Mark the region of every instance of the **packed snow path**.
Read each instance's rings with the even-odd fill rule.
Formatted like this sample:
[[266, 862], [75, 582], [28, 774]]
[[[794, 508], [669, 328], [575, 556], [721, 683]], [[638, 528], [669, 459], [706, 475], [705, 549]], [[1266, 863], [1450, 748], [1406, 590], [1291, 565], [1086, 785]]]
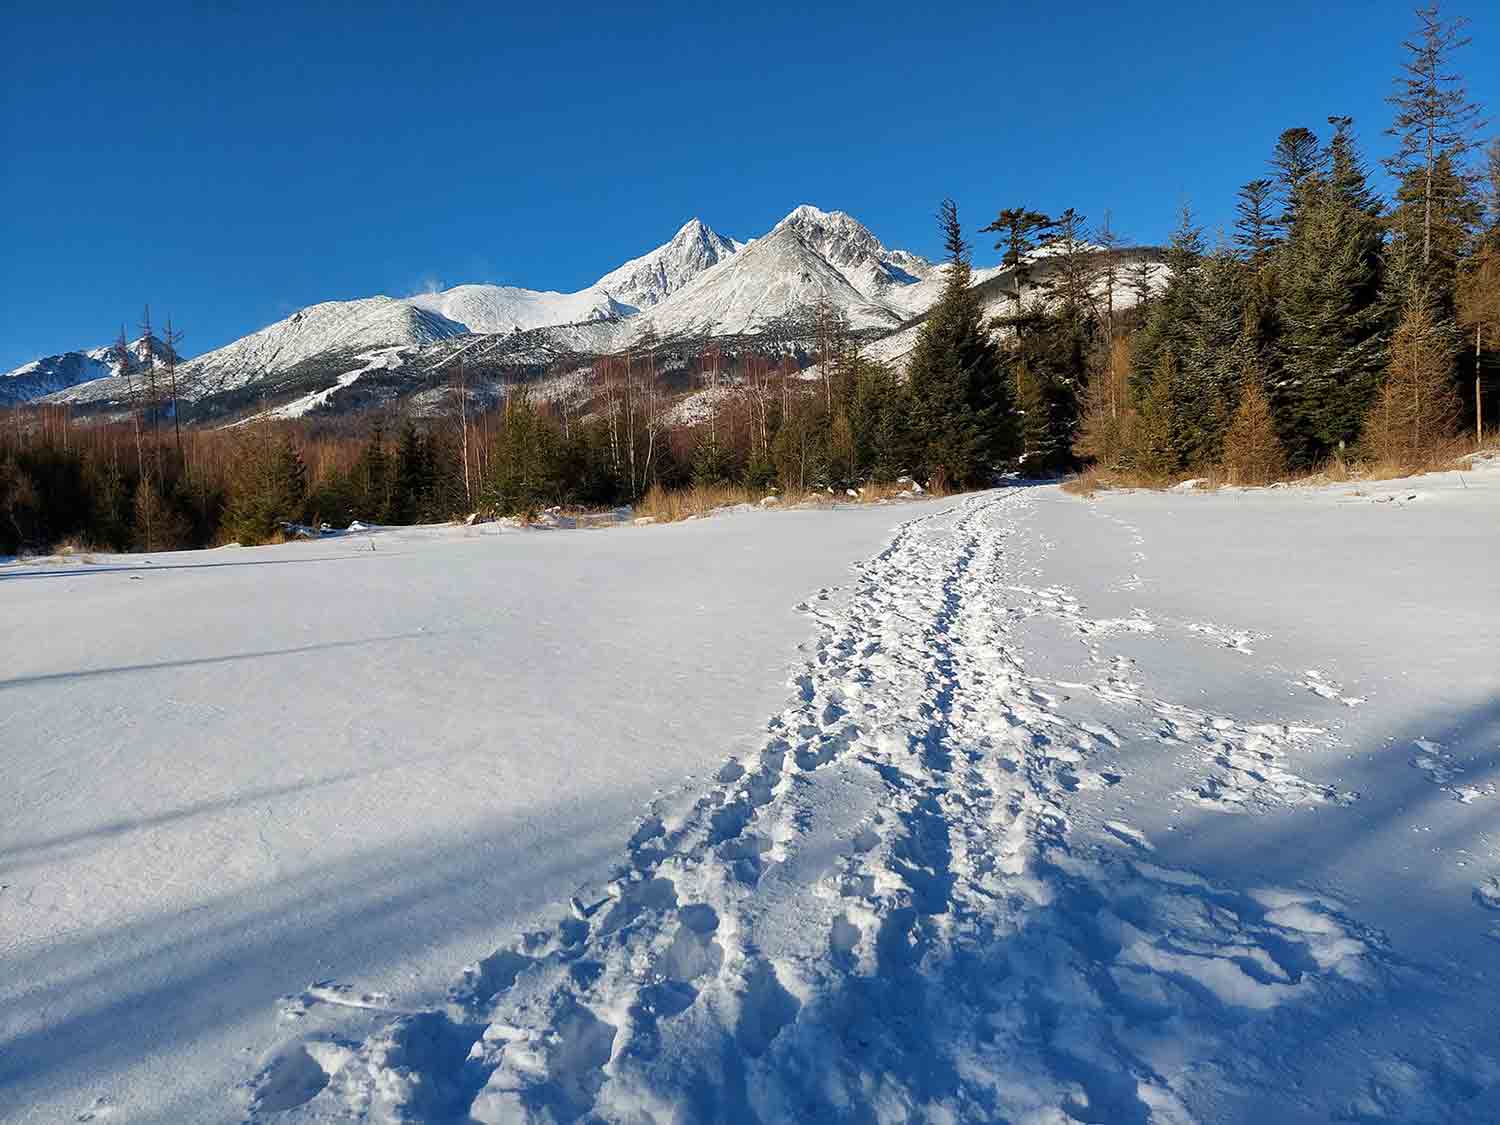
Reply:
[[[1150, 834], [1108, 805], [1147, 745], [1169, 758], [1172, 789], [1157, 802], [1229, 820], [1303, 809], [1357, 816], [1361, 793], [1312, 776], [1337, 742], [1330, 723], [1256, 720], [1181, 703], [1148, 688], [1120, 641], [1171, 627], [1191, 642], [1249, 657], [1259, 639], [1253, 627], [1132, 615], [1095, 619], [1077, 594], [1048, 579], [1049, 542], [1031, 490], [984, 494], [911, 519], [842, 593], [824, 589], [804, 606], [818, 627], [787, 707], [771, 719], [759, 750], [725, 763], [712, 786], [663, 799], [644, 817], [607, 884], [581, 888], [551, 927], [524, 933], [463, 972], [444, 1010], [404, 1011], [361, 1040], [339, 1032], [346, 1014], [396, 1008], [391, 998], [325, 982], [281, 1001], [288, 1034], [247, 1086], [250, 1114], [430, 1121], [1000, 1121], [1017, 1122], [1484, 1121], [1500, 1109], [1500, 1028], [1481, 964], [1468, 973], [1412, 960], [1332, 894], [1244, 879], [1222, 883], [1162, 863]], [[1027, 649], [1049, 629], [1078, 647], [1076, 679], [1030, 667]], [[1303, 669], [1296, 688], [1347, 710], [1364, 702], [1323, 670]], [[1411, 760], [1438, 785], [1456, 776], [1436, 743]], [[1492, 800], [1481, 784], [1458, 801]]]

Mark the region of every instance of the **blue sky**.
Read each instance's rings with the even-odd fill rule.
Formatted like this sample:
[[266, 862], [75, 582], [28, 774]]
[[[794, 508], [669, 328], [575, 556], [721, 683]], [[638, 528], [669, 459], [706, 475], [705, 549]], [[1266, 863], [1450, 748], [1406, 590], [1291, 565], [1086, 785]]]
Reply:
[[[478, 281], [572, 290], [663, 241], [693, 214], [733, 237], [758, 235], [799, 202], [851, 212], [888, 244], [936, 256], [935, 203], [952, 194], [971, 228], [1017, 202], [1053, 212], [1071, 205], [1141, 241], [1161, 240], [1185, 198], [1211, 228], [1231, 222], [1234, 187], [1259, 174], [1276, 133], [1290, 125], [1321, 126], [1330, 113], [1352, 113], [1371, 161], [1389, 150], [1387, 96], [1412, 19], [1408, 3], [1125, 4], [1060, 7], [1052, 3], [768, 5], [494, 4], [275, 3], [18, 5], [7, 12], [8, 55], [2, 92], [0, 371], [48, 353], [105, 342], [149, 300], [158, 319], [170, 311], [196, 355], [314, 302]], [[1472, 93], [1500, 119], [1500, 5], [1468, 0], [1448, 10], [1469, 15], [1475, 44], [1460, 59]], [[978, 261], [995, 258], [981, 238]]]

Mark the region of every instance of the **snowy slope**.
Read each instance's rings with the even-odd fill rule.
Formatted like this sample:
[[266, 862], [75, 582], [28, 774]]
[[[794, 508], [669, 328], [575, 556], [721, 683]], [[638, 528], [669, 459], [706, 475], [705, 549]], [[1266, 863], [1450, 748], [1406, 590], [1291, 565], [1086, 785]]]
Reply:
[[[113, 345], [108, 345], [81, 351], [73, 351], [37, 360], [0, 375], [0, 406], [28, 402], [94, 380], [123, 375], [119, 358]], [[142, 336], [128, 345], [129, 373], [133, 376], [143, 371], [147, 348], [146, 338]], [[151, 352], [158, 368], [167, 352], [164, 343], [152, 335]]]
[[782, 317], [804, 317], [821, 298], [846, 315], [852, 328], [892, 327], [903, 319], [896, 311], [865, 296], [833, 265], [806, 242], [797, 227], [783, 224], [726, 260], [699, 275], [661, 303], [637, 316], [642, 330], [648, 327], [664, 338], [691, 335], [734, 335], [759, 333]]
[[906, 307], [903, 292], [934, 273], [933, 264], [910, 252], [889, 250], [864, 226], [842, 211], [825, 212], [810, 204], [802, 204], [782, 219], [773, 230], [792, 229], [800, 235], [804, 243], [842, 274], [853, 287], [872, 301]]
[[408, 298], [413, 306], [433, 312], [473, 333], [499, 333], [607, 319], [627, 315], [634, 310], [617, 300], [598, 286], [572, 293], [544, 292], [515, 287], [476, 284], [458, 286], [441, 292]]
[[[180, 396], [187, 400], [247, 386], [267, 375], [291, 369], [297, 364], [335, 353], [358, 352], [375, 348], [426, 343], [464, 333], [463, 326], [404, 301], [382, 296], [360, 300], [315, 304], [226, 346], [197, 357], [178, 366]], [[99, 402], [123, 400], [127, 391], [125, 378], [115, 375], [51, 395], [49, 401]]]
[[669, 242], [642, 256], [631, 260], [600, 278], [592, 288], [607, 292], [613, 298], [635, 311], [656, 305], [699, 274], [737, 252], [744, 245], [718, 234], [697, 218], [693, 218], [676, 232]]

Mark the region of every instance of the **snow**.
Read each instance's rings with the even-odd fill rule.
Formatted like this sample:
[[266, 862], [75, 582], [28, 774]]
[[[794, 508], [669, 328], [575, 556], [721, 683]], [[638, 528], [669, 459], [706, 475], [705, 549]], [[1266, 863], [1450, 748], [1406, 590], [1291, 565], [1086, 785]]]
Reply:
[[606, 292], [633, 311], [653, 306], [664, 300], [695, 276], [742, 249], [744, 245], [718, 234], [695, 217], [680, 228], [669, 242], [610, 271], [595, 283], [595, 288]]
[[668, 299], [638, 315], [641, 331], [651, 330], [663, 338], [691, 335], [736, 335], [761, 333], [781, 318], [806, 316], [821, 298], [846, 315], [852, 328], [893, 327], [903, 319], [901, 314], [859, 292], [843, 273], [804, 241], [798, 230], [785, 224], [692, 279]]
[[[111, 344], [84, 350], [74, 351], [35, 360], [0, 375], [0, 406], [14, 405], [64, 391], [80, 384], [124, 374], [115, 347]], [[138, 372], [147, 354], [147, 343], [144, 335], [128, 344], [132, 372]], [[164, 342], [152, 335], [150, 349], [159, 368], [166, 353]], [[122, 377], [119, 381], [122, 391], [129, 386]]]
[[0, 566], [0, 964], [0, 1121], [69, 1122], [102, 1096], [128, 1121], [239, 1121], [244, 1107], [233, 1091], [260, 1049], [281, 1038], [275, 999], [330, 977], [359, 976], [362, 992], [390, 992], [404, 1008], [440, 1001], [452, 975], [536, 911], [605, 873], [615, 848], [656, 792], [718, 768], [725, 754], [751, 747], [757, 726], [784, 694], [784, 669], [807, 625], [791, 607], [814, 585], [840, 581], [850, 560], [873, 553], [909, 510], [892, 507], [727, 517], [664, 527], [525, 533], [490, 525], [385, 531], [281, 546]]
[[419, 295], [408, 299], [413, 306], [429, 310], [461, 325], [470, 333], [498, 333], [606, 319], [627, 315], [634, 310], [618, 301], [598, 286], [571, 293], [540, 291], [508, 286], [470, 284], [457, 286], [437, 293]]
[[109, 1109], [130, 1120], [736, 1120], [1272, 1122], [1493, 1120], [1500, 1111], [1500, 1025], [1491, 985], [1500, 898], [1500, 713], [1494, 701], [1500, 470], [1485, 468], [1380, 484], [1071, 497], [1052, 486], [1016, 486], [954, 500], [830, 512], [770, 511], [599, 533], [513, 532], [491, 526], [385, 531], [287, 547], [0, 569], [3, 618], [26, 643], [3, 646], [0, 949], [0, 1117], [46, 1122]]
[[357, 357], [362, 362], [361, 366], [338, 375], [333, 386], [301, 396], [268, 412], [269, 417], [285, 419], [299, 418], [318, 409], [325, 407], [337, 392], [354, 384], [365, 374], [371, 371], [398, 367], [406, 348], [395, 347], [373, 350]]

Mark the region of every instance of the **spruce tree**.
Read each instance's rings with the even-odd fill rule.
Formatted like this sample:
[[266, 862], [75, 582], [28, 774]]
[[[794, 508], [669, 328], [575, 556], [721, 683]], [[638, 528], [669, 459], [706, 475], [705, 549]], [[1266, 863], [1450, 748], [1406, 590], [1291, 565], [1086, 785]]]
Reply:
[[1167, 473], [1187, 463], [1188, 449], [1184, 447], [1176, 403], [1194, 331], [1192, 321], [1198, 309], [1194, 296], [1202, 270], [1202, 230], [1193, 220], [1190, 208], [1183, 206], [1168, 248], [1166, 285], [1150, 303], [1146, 323], [1136, 337], [1132, 358], [1131, 396], [1139, 417], [1143, 464], [1151, 472]]
[[504, 514], [533, 515], [542, 508], [562, 500], [561, 459], [561, 435], [523, 394], [507, 400], [503, 422], [497, 435], [486, 496], [487, 505]]
[[1017, 451], [1012, 402], [998, 350], [986, 329], [979, 302], [972, 290], [968, 245], [962, 234], [955, 203], [945, 199], [938, 214], [947, 252], [944, 292], [921, 329], [908, 364], [913, 426], [921, 468], [954, 484], [983, 482], [987, 466]]
[[890, 481], [910, 470], [912, 464], [911, 437], [909, 425], [911, 407], [905, 386], [887, 365], [866, 360], [859, 360], [851, 399], [850, 422], [856, 453], [856, 465], [861, 476], [880, 481]]
[[1323, 165], [1323, 157], [1316, 134], [1304, 127], [1295, 127], [1283, 131], [1278, 138], [1270, 163], [1275, 172], [1275, 183], [1282, 200], [1282, 210], [1276, 225], [1284, 232], [1291, 231], [1302, 203], [1303, 192], [1309, 180], [1320, 171]]
[[1278, 251], [1280, 336], [1275, 349], [1277, 372], [1271, 392], [1287, 451], [1296, 465], [1308, 466], [1353, 441], [1381, 380], [1389, 327], [1389, 306], [1381, 300], [1383, 258], [1379, 205], [1368, 190], [1347, 119], [1339, 118], [1321, 170], [1308, 178], [1300, 189], [1301, 202], [1286, 244]]
[[1176, 436], [1176, 454], [1185, 466], [1205, 466], [1219, 461], [1224, 434], [1237, 405], [1242, 371], [1255, 361], [1255, 343], [1246, 326], [1253, 276], [1248, 267], [1224, 247], [1206, 258], [1188, 295], [1188, 310], [1183, 327], [1184, 343], [1176, 395], [1180, 421]]
[[302, 518], [308, 482], [306, 468], [290, 436], [275, 437], [266, 424], [244, 439], [234, 468], [225, 518], [225, 529], [230, 537], [246, 545], [263, 542], [275, 535], [283, 523], [296, 522]]
[[1276, 243], [1275, 226], [1276, 218], [1272, 215], [1274, 184], [1269, 178], [1257, 178], [1240, 187], [1238, 194], [1235, 243], [1248, 261], [1258, 264], [1262, 262]]

